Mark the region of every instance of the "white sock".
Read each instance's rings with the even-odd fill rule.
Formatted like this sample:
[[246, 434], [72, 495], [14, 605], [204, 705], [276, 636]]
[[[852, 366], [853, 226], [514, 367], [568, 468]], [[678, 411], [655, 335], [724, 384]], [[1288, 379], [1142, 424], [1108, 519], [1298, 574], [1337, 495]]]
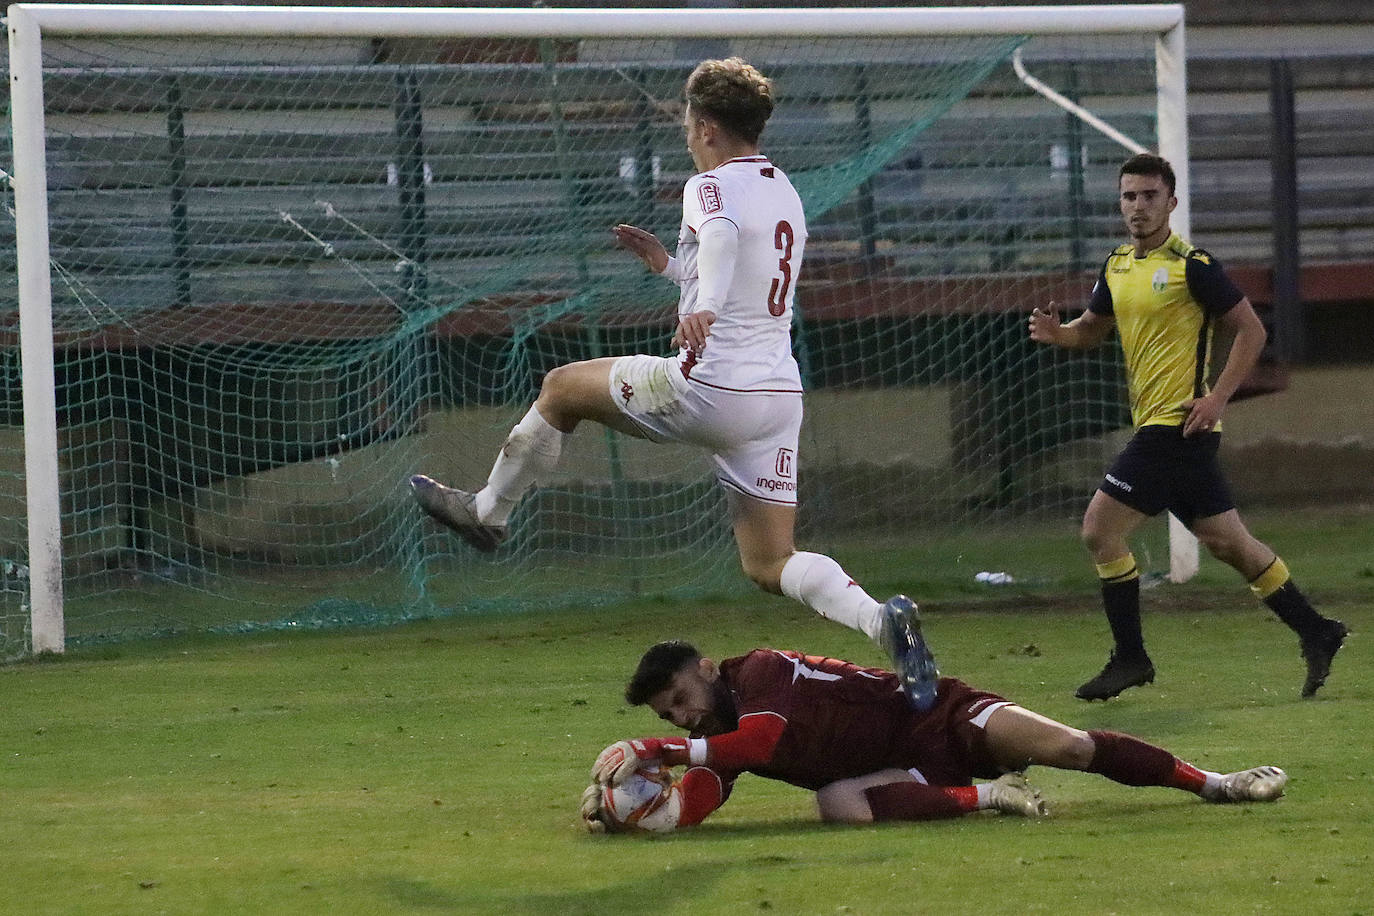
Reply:
[[475, 510], [483, 523], [497, 526], [506, 524], [515, 507], [528, 489], [544, 478], [557, 464], [566, 434], [551, 426], [532, 405], [527, 413], [513, 428], [496, 459], [485, 487], [475, 494]]
[[792, 555], [782, 569], [780, 578], [782, 593], [801, 602], [827, 618], [859, 631], [876, 640], [881, 626], [881, 604], [876, 601], [845, 572], [836, 561], [825, 555], [798, 551]]

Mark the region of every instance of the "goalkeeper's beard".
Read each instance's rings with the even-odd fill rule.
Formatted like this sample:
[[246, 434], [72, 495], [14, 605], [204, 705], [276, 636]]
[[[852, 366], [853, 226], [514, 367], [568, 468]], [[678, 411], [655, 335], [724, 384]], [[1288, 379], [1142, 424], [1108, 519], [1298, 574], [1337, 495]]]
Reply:
[[733, 731], [738, 728], [738, 716], [732, 693], [722, 679], [718, 679], [712, 684], [713, 696], [713, 703], [711, 711], [699, 719], [692, 731], [693, 736], [711, 736]]

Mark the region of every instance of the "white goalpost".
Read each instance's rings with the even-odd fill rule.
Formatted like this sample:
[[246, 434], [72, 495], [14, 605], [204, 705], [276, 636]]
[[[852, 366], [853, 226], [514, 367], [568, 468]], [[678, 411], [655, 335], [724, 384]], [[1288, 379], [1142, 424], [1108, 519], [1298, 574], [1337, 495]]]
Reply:
[[[585, 9], [401, 9], [383, 8], [119, 5], [18, 3], [8, 7], [12, 173], [23, 414], [23, 464], [30, 653], [62, 652], [69, 632], [64, 620], [63, 500], [59, 432], [59, 367], [55, 366], [53, 255], [50, 236], [49, 137], [45, 104], [45, 50], [51, 42], [94, 38], [128, 40], [215, 38], [401, 40], [699, 40], [776, 42], [819, 36], [829, 39], [892, 39], [908, 36], [1141, 36], [1154, 38], [1155, 99], [1153, 117], [1158, 151], [1175, 165], [1178, 203], [1171, 221], [1180, 235], [1189, 235], [1189, 170], [1183, 5], [1173, 4], [952, 8], [600, 10]], [[1184, 527], [1170, 517], [1170, 579], [1183, 582], [1197, 570], [1197, 543]], [[586, 195], [589, 178], [561, 175], [568, 200]], [[553, 126], [554, 164], [576, 137]], [[618, 177], [629, 183], [643, 176], [627, 153]], [[615, 446], [610, 446], [617, 500], [625, 494]], [[417, 196], [430, 187], [431, 175], [417, 172], [410, 187]], [[405, 272], [425, 263], [421, 256], [406, 255], [399, 261]], [[402, 321], [419, 321], [423, 308], [398, 309]], [[572, 103], [555, 96], [539, 116]], [[412, 283], [406, 294], [424, 303], [424, 292]], [[340, 454], [320, 450], [321, 461], [339, 461]], [[600, 98], [586, 107], [612, 107]], [[393, 187], [398, 168], [389, 162]], [[582, 272], [596, 275], [595, 261]], [[408, 188], [402, 163], [401, 190]]]

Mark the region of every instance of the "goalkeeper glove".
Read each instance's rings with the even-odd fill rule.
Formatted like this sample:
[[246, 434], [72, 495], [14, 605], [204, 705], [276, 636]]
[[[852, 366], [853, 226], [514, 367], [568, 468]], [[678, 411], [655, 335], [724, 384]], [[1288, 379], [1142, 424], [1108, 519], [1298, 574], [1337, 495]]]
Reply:
[[598, 756], [591, 771], [591, 777], [597, 784], [618, 786], [640, 768], [661, 762], [664, 752], [673, 750], [686, 751], [687, 740], [678, 738], [640, 738], [619, 741], [603, 750]]
[[583, 825], [590, 833], [599, 834], [608, 832], [609, 828], [607, 820], [603, 812], [604, 787], [597, 783], [593, 783], [586, 788], [582, 794], [580, 806], [580, 813]]

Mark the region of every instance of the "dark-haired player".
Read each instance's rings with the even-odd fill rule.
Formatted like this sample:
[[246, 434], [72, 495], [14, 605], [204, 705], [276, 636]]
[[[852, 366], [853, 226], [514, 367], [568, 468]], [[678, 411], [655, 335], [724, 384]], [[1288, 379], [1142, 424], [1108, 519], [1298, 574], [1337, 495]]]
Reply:
[[[1072, 349], [1096, 347], [1117, 327], [1123, 347], [1135, 434], [1107, 473], [1085, 512], [1081, 534], [1100, 577], [1104, 606], [1115, 645], [1104, 670], [1076, 690], [1084, 700], [1108, 699], [1128, 688], [1152, 682], [1156, 671], [1145, 649], [1141, 627], [1138, 569], [1127, 539], [1148, 518], [1168, 509], [1219, 559], [1239, 571], [1256, 595], [1297, 634], [1307, 670], [1301, 696], [1311, 697], [1326, 681], [1333, 659], [1348, 632], [1340, 621], [1319, 615], [1293, 581], [1285, 564], [1269, 547], [1252, 536], [1240, 518], [1217, 460], [1223, 410], [1257, 360], [1267, 335], [1251, 305], [1213, 257], [1170, 231], [1170, 215], [1176, 205], [1174, 172], [1166, 159], [1143, 153], [1126, 160], [1119, 172], [1119, 206], [1132, 242], [1115, 248], [1104, 264], [1085, 313], [1063, 325], [1054, 306], [1034, 310], [1028, 322], [1031, 340]], [[1214, 329], [1218, 324], [1234, 333], [1234, 344], [1213, 387], [1207, 385]]]
[[[618, 784], [644, 765], [687, 766], [677, 827], [698, 823], [727, 799], [738, 773], [749, 772], [813, 790], [823, 820], [852, 823], [947, 818], [984, 808], [1031, 817], [1045, 814], [1043, 805], [1020, 771], [1032, 764], [1097, 773], [1124, 785], [1175, 787], [1214, 802], [1270, 801], [1279, 797], [1288, 778], [1280, 768], [1267, 766], [1226, 774], [1203, 771], [1160, 748], [1123, 733], [1074, 729], [953, 678], [940, 678], [936, 703], [924, 713], [909, 706], [893, 673], [833, 659], [762, 647], [716, 664], [686, 642], [659, 642], [644, 654], [626, 690], [631, 705], [647, 704], [661, 719], [689, 732], [689, 737], [639, 738], [615, 743], [602, 752], [592, 769], [594, 784], [584, 793], [582, 814], [590, 829], [614, 826], [602, 811], [600, 785]], [[974, 785], [973, 778], [994, 780]]]
[[655, 442], [698, 447], [711, 453], [730, 506], [733, 531], [744, 571], [763, 591], [790, 596], [825, 616], [876, 639], [892, 655], [913, 703], [930, 703], [937, 671], [908, 620], [906, 600], [878, 603], [829, 556], [795, 549], [799, 429], [802, 421], [802, 387], [790, 337], [793, 301], [808, 234], [802, 204], [785, 173], [760, 152], [759, 139], [774, 106], [772, 83], [746, 61], [734, 58], [701, 62], [686, 81], [683, 126], [688, 150], [699, 173], [687, 180], [675, 257], [649, 232], [623, 224], [613, 229], [619, 243], [681, 288], [674, 355], [591, 359], [558, 367], [545, 376], [538, 399], [510, 433], [483, 488], [472, 494], [418, 475], [410, 481], [420, 508], [480, 550], [493, 551], [506, 539], [508, 519], [525, 492], [555, 468], [566, 437], [585, 419]]

